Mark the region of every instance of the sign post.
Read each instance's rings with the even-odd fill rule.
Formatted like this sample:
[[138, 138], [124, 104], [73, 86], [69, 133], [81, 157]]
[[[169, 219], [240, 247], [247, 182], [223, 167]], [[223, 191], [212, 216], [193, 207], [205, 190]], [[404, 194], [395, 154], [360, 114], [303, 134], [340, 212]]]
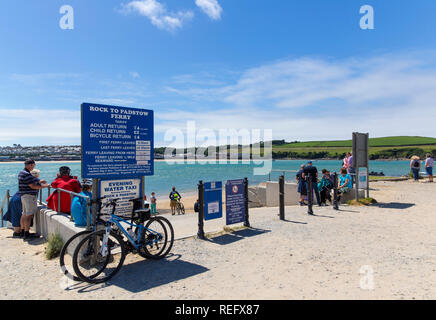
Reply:
[[[369, 197], [369, 133], [366, 134], [354, 132], [353, 135], [353, 164], [352, 166], [355, 170], [355, 174], [356, 188], [355, 186], [356, 201], [359, 201], [359, 189], [364, 187], [367, 191], [367, 197]], [[365, 181], [360, 181], [360, 175], [359, 168], [366, 168], [366, 185], [360, 186]]]
[[137, 178], [144, 176], [150, 176], [154, 174], [154, 119], [152, 110], [138, 109], [83, 103], [81, 108], [82, 134], [82, 178], [89, 178], [114, 179]]
[[241, 179], [242, 180], [231, 180], [227, 181], [225, 188], [226, 192], [226, 225], [230, 225], [239, 223], [244, 222], [247, 224], [246, 210], [246, 199], [245, 180]]
[[204, 183], [204, 217], [205, 221], [222, 218], [222, 182], [218, 181], [219, 182], [212, 182]]
[[[81, 136], [82, 156], [81, 167], [82, 177], [93, 180], [92, 224], [95, 225], [98, 204], [95, 201], [100, 194], [115, 198], [139, 198], [144, 199], [145, 176], [150, 176], [154, 174], [154, 112], [150, 110], [86, 103], [82, 103], [81, 108]], [[123, 208], [121, 201], [118, 210]], [[144, 206], [143, 200], [140, 206]]]

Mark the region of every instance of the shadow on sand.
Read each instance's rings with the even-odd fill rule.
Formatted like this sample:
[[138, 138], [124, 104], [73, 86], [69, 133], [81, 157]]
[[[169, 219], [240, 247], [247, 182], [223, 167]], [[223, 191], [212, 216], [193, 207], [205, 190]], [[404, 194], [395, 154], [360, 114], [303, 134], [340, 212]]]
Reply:
[[100, 284], [76, 283], [69, 287], [68, 290], [76, 290], [80, 293], [96, 291], [111, 286], [116, 286], [124, 289], [132, 293], [136, 293], [148, 290], [156, 287], [187, 278], [209, 271], [210, 270], [200, 265], [181, 260], [181, 256], [173, 254], [162, 260], [142, 260], [129, 264], [124, 264], [122, 268], [116, 276], [105, 284]]
[[235, 231], [229, 234], [226, 234], [212, 238], [205, 240], [216, 244], [222, 245], [225, 245], [233, 243], [249, 237], [255, 236], [266, 233], [271, 232], [270, 230], [266, 230], [253, 228], [249, 228], [247, 229], [246, 229]]
[[392, 209], [399, 209], [401, 210], [410, 208], [416, 205], [412, 203], [402, 203], [393, 202], [389, 203], [378, 203], [373, 205], [381, 208]]

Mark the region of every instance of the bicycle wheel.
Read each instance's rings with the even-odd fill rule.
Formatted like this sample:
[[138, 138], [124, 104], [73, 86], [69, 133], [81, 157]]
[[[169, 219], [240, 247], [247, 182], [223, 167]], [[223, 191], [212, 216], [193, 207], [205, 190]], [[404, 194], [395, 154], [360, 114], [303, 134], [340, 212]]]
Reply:
[[145, 228], [142, 232], [140, 239], [141, 244], [143, 245], [139, 248], [138, 252], [142, 257], [156, 260], [161, 259], [165, 256], [161, 254], [164, 252], [164, 251], [168, 242], [168, 233], [166, 228], [164, 224], [161, 220], [156, 217], [152, 217], [145, 225]]
[[181, 202], [180, 204], [180, 209], [182, 214], [184, 215], [185, 213], [185, 209], [183, 204]]
[[75, 275], [72, 262], [74, 251], [80, 241], [80, 238], [86, 235], [91, 233], [92, 231], [85, 230], [74, 235], [69, 239], [67, 241], [64, 245], [61, 250], [59, 259], [60, 263], [61, 273], [68, 277], [70, 279], [76, 281], [81, 281], [81, 279]]
[[156, 217], [156, 219], [158, 219], [162, 221], [167, 227], [167, 230], [169, 230], [168, 238], [167, 247], [165, 251], [161, 253], [162, 257], [164, 257], [169, 253], [172, 248], [174, 241], [174, 230], [172, 225], [168, 219], [164, 217], [160, 216]]
[[76, 274], [81, 280], [90, 283], [100, 283], [105, 282], [112, 278], [122, 267], [126, 254], [125, 245], [123, 239], [117, 234], [111, 231], [105, 244], [105, 238], [106, 230], [100, 230], [88, 234], [85, 238], [80, 241], [75, 250], [73, 256], [73, 267]]

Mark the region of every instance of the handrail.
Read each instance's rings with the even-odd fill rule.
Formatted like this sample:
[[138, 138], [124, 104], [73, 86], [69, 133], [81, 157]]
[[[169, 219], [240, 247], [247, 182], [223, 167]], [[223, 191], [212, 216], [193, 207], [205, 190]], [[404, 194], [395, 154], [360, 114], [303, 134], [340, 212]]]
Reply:
[[[91, 201], [90, 197], [86, 196], [67, 190], [59, 188], [53, 188], [49, 187], [48, 190], [49, 196], [51, 193], [52, 188], [53, 190], [53, 192], [58, 192], [58, 198], [57, 213], [62, 213], [59, 211], [61, 206], [60, 204], [61, 200], [61, 196], [60, 196], [62, 192], [70, 194], [71, 199], [72, 198], [75, 196], [80, 197], [86, 199], [87, 203], [87, 207], [89, 208], [91, 203]], [[89, 219], [90, 210], [88, 208], [87, 212], [87, 228], [88, 230], [90, 226]], [[70, 221], [73, 221], [72, 215], [70, 213]]]
[[4, 207], [6, 203], [7, 203], [9, 207], [10, 190], [7, 190], [6, 193], [5, 197], [3, 199], [2, 204], [0, 208], [0, 228], [2, 228], [4, 223]]

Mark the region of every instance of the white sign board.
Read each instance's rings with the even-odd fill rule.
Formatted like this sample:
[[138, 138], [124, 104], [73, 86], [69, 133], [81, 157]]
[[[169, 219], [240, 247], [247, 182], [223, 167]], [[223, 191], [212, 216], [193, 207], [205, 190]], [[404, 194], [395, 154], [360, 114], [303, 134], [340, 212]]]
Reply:
[[[141, 179], [125, 179], [123, 180], [102, 180], [100, 186], [100, 197], [105, 196], [108, 199], [102, 200], [105, 204], [107, 200], [116, 198], [120, 200], [118, 200], [115, 214], [120, 215], [127, 215], [131, 214], [133, 207], [133, 202], [128, 200], [140, 198], [141, 183]], [[112, 207], [102, 208], [102, 214], [110, 214]]]
[[360, 168], [359, 171], [359, 189], [367, 189], [368, 185], [368, 179], [367, 172], [366, 168]]

